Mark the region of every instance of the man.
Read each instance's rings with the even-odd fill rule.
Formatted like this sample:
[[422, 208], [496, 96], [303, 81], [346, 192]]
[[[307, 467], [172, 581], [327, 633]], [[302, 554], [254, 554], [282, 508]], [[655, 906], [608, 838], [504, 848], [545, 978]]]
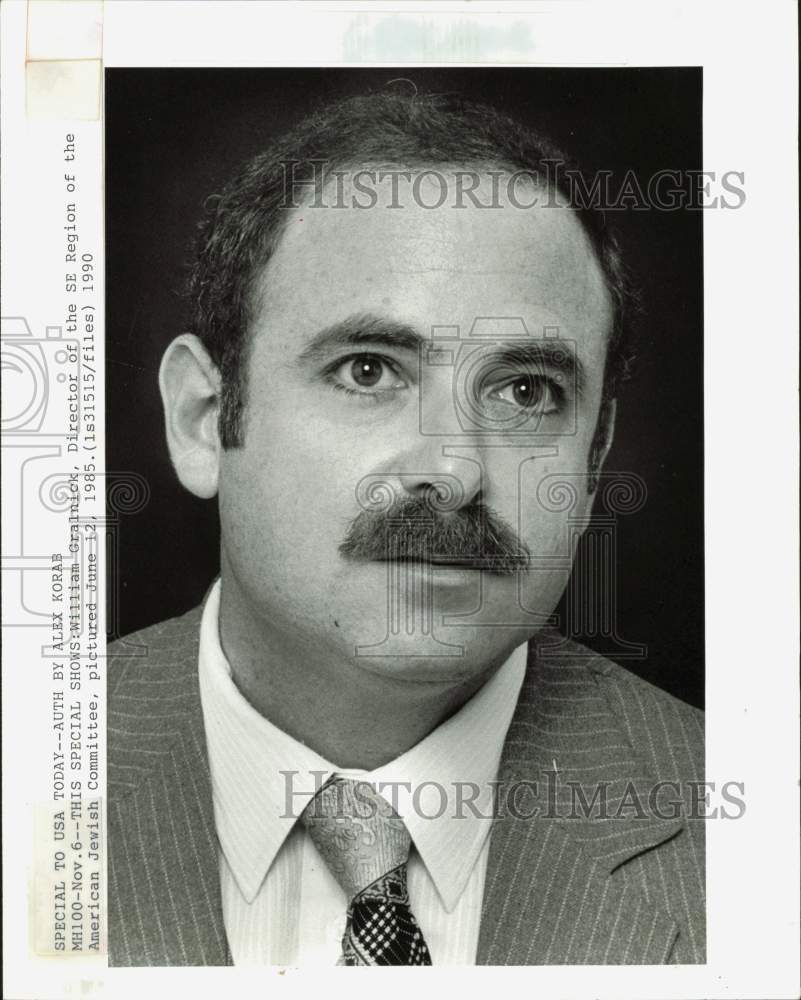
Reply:
[[113, 648], [109, 676], [109, 935], [111, 964], [511, 964], [704, 962], [703, 830], [682, 805], [700, 775], [703, 747], [700, 714], [549, 628], [612, 441], [618, 383], [625, 369], [628, 286], [616, 243], [600, 213], [576, 204], [569, 186], [552, 173], [557, 151], [512, 120], [452, 97], [381, 95], [346, 101], [318, 113], [245, 167], [207, 211], [191, 282], [193, 325], [169, 345], [159, 372], [170, 454], [181, 483], [198, 497], [219, 499], [222, 568], [202, 607], [139, 633]]

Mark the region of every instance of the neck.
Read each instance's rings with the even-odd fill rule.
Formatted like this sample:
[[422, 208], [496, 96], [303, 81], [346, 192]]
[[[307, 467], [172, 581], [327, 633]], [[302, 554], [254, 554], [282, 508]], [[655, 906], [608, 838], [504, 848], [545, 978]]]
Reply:
[[401, 680], [376, 671], [322, 643], [319, 637], [307, 637], [299, 627], [280, 629], [267, 622], [242, 600], [235, 584], [229, 585], [223, 580], [220, 611], [220, 640], [236, 685], [248, 702], [273, 724], [338, 767], [372, 770], [394, 759], [416, 744], [457, 710], [489, 679], [506, 657], [500, 657], [477, 676], [457, 681], [421, 681]]

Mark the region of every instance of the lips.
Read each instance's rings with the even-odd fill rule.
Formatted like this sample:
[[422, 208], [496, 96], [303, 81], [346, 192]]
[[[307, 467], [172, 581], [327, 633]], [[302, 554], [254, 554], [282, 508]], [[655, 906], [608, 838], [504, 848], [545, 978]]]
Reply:
[[382, 556], [371, 560], [377, 562], [388, 562], [414, 564], [422, 566], [430, 566], [436, 569], [448, 569], [468, 571], [512, 572], [523, 568], [517, 558], [511, 560], [507, 557], [477, 557], [469, 560], [462, 557], [437, 557], [426, 559], [415, 556], [406, 557], [401, 555], [392, 557]]

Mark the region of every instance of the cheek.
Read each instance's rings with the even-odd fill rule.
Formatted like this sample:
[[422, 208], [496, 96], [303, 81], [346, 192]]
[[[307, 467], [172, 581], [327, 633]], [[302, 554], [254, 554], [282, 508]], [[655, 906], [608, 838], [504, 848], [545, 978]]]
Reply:
[[370, 459], [356, 441], [344, 441], [321, 428], [273, 419], [267, 432], [254, 423], [246, 437], [244, 447], [224, 454], [221, 464], [219, 500], [222, 523], [228, 527], [231, 540], [239, 546], [241, 536], [249, 539], [248, 544], [297, 561], [306, 557], [321, 558], [327, 549], [338, 549], [351, 521], [359, 512], [356, 496], [357, 485], [371, 470]]
[[576, 543], [576, 536], [583, 528], [592, 504], [592, 496], [588, 492], [589, 479], [587, 474], [586, 459], [577, 449], [574, 455], [565, 450], [562, 455], [553, 458], [527, 461], [520, 466], [517, 480], [520, 530], [533, 552], [542, 555], [572, 560]]

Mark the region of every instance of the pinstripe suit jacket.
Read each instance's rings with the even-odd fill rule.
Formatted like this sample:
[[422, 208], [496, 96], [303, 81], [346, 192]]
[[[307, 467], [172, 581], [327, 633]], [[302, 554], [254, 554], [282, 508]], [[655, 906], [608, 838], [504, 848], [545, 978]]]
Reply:
[[[582, 646], [550, 637], [531, 644], [525, 681], [505, 743], [499, 777], [499, 815], [492, 827], [477, 958], [480, 965], [704, 963], [705, 959], [704, 854], [703, 822], [668, 804], [679, 800], [672, 785], [659, 800], [648, 796], [656, 783], [702, 781], [703, 737], [702, 714]], [[109, 805], [109, 944], [111, 965], [218, 965], [231, 963], [222, 916], [217, 843], [197, 672], [200, 608], [114, 643], [109, 650], [108, 783]], [[578, 789], [592, 808], [582, 809]]]

